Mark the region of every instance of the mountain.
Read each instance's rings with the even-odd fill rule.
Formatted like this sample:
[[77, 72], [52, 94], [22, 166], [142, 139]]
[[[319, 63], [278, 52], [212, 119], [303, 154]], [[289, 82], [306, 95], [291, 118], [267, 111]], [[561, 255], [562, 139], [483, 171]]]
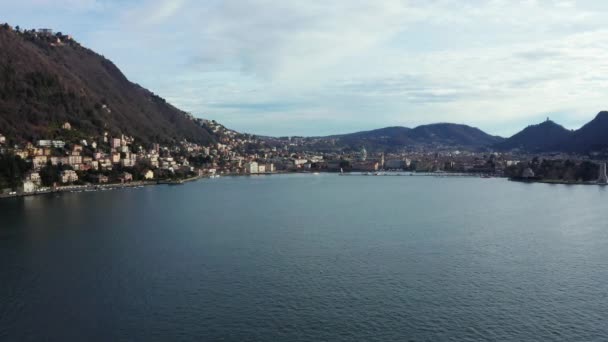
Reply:
[[142, 143], [169, 142], [185, 139], [194, 142], [206, 144], [214, 140], [213, 136], [189, 115], [169, 104], [165, 100], [146, 89], [129, 81], [111, 61], [79, 44], [69, 36], [60, 33], [25, 31], [17, 31], [4, 24], [0, 28], [0, 133], [18, 141], [52, 138], [59, 134], [59, 126], [68, 121], [76, 132], [82, 136], [99, 135], [106, 131], [112, 135], [123, 134], [134, 137]]
[[410, 128], [394, 126], [396, 127], [389, 127], [367, 131], [364, 131], [328, 137], [337, 139], [342, 145], [367, 145], [396, 146], [400, 146], [413, 143], [412, 141], [408, 136], [408, 132], [412, 130]]
[[355, 148], [359, 146], [364, 146], [369, 149], [376, 150], [397, 150], [406, 147], [446, 147], [477, 149], [487, 147], [502, 141], [504, 138], [489, 135], [477, 128], [459, 124], [443, 123], [424, 125], [412, 129], [404, 127], [390, 127], [368, 131], [333, 136], [325, 138], [335, 139], [338, 145], [347, 145]]
[[567, 130], [566, 128], [549, 120], [540, 124], [529, 126], [520, 132], [500, 143], [493, 146], [498, 150], [511, 150], [516, 149], [527, 152], [560, 152], [583, 153], [608, 149], [608, 111], [602, 111], [591, 121], [579, 129], [574, 131]]
[[419, 143], [469, 147], [486, 147], [504, 140], [500, 137], [490, 135], [477, 128], [461, 124], [441, 123], [427, 125], [419, 126], [413, 129], [409, 134], [411, 138]]
[[608, 111], [602, 111], [591, 121], [573, 133], [571, 138], [559, 145], [561, 150], [572, 152], [579, 152], [583, 153], [585, 152], [602, 150], [608, 148]]
[[544, 122], [536, 125], [528, 126], [523, 130], [502, 142], [499, 143], [494, 146], [497, 150], [509, 150], [518, 149], [522, 151], [533, 152], [560, 150], [559, 145], [567, 141], [574, 134], [562, 126], [552, 121], [548, 120]]

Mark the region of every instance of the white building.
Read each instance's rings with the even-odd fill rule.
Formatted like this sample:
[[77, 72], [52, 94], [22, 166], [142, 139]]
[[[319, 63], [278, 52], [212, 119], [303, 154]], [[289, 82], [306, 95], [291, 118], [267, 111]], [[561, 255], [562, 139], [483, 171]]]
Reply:
[[256, 174], [259, 173], [259, 166], [257, 162], [253, 161], [245, 164], [245, 169], [246, 173], [252, 174]]
[[39, 140], [38, 142], [38, 146], [41, 147], [47, 147], [62, 148], [65, 146], [65, 142], [60, 140]]
[[41, 28], [37, 30], [37, 33], [44, 36], [49, 36], [53, 35], [53, 30], [48, 28]]
[[23, 192], [26, 193], [31, 193], [35, 192], [37, 187], [35, 183], [31, 181], [27, 180], [23, 182]]
[[403, 160], [399, 159], [390, 159], [385, 161], [385, 168], [390, 169], [401, 169], [405, 167], [405, 163]]
[[0, 134], [0, 144], [5, 144], [6, 142], [6, 137], [4, 135]]
[[48, 160], [47, 156], [34, 156], [32, 159], [33, 168], [36, 170], [39, 170], [45, 166], [46, 166]]
[[111, 141], [111, 147], [115, 149], [117, 149], [121, 147], [121, 142], [122, 140], [118, 138], [113, 138]]
[[26, 181], [30, 181], [34, 183], [36, 185], [40, 185], [41, 183], [41, 178], [39, 173], [37, 172], [29, 172], [26, 177]]
[[145, 170], [147, 171], [144, 171], [142, 175], [143, 175], [144, 179], [149, 180], [154, 179], [154, 175], [153, 171], [149, 170]]
[[60, 177], [62, 183], [72, 183], [78, 181], [78, 176], [75, 171], [71, 170], [66, 170], [61, 172]]

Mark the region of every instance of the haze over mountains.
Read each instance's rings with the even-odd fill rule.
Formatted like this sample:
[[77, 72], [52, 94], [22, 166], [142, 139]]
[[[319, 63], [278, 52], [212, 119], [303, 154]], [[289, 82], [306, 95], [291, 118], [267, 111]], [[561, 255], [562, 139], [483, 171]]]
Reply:
[[[5, 24], [0, 29], [0, 133], [15, 141], [33, 141], [44, 138], [52, 138], [53, 129], [64, 122], [69, 122], [80, 132], [91, 135], [106, 133], [131, 135], [143, 143], [176, 141], [185, 139], [202, 144], [208, 144], [216, 140], [215, 136], [190, 115], [176, 108], [157, 95], [142, 87], [129, 81], [113, 63], [102, 56], [82, 46], [68, 36], [60, 34], [46, 34], [30, 31], [19, 32]], [[578, 130], [570, 131], [556, 123], [548, 121], [528, 127], [508, 139], [488, 134], [477, 128], [460, 124], [442, 123], [419, 126], [414, 128], [390, 127], [367, 131], [323, 137], [309, 138], [329, 142], [335, 146], [357, 148], [364, 147], [374, 150], [396, 150], [406, 147], [450, 147], [466, 149], [507, 151], [516, 149], [527, 152], [548, 152], [557, 151], [582, 153], [608, 148], [608, 112], [600, 112], [596, 118]]]

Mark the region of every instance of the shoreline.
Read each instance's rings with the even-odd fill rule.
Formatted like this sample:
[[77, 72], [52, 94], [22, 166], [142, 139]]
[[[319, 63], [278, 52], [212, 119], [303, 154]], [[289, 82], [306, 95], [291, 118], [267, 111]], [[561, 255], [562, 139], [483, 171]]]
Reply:
[[[150, 181], [137, 181], [126, 183], [97, 184], [75, 185], [69, 185], [26, 193], [22, 192], [18, 192], [14, 194], [0, 194], [0, 200], [4, 199], [24, 197], [30, 197], [42, 195], [63, 193], [86, 192], [92, 192], [114, 190], [128, 188], [137, 188], [150, 186], [167, 185], [182, 185], [186, 183], [193, 182], [202, 179], [210, 179], [215, 177], [211, 175], [205, 175], [203, 176], [196, 176], [183, 179], [177, 179], [173, 180], [169, 179]], [[277, 172], [272, 173], [250, 174], [226, 174], [221, 176], [225, 177], [246, 176], [268, 176], [278, 174], [287, 174], [289, 173]]]
[[583, 185], [590, 186], [592, 185], [604, 187], [604, 186], [608, 186], [608, 184], [599, 183], [596, 181], [585, 182], [583, 181], [575, 181], [553, 180], [531, 179], [530, 180], [514, 178], [508, 178], [509, 181], [522, 183], [535, 184], [563, 185]]
[[105, 191], [129, 188], [140, 188], [150, 186], [163, 185], [182, 184], [205, 178], [212, 178], [208, 176], [197, 176], [179, 180], [169, 180], [147, 181], [137, 181], [126, 183], [93, 184], [79, 185], [71, 185], [52, 188], [45, 190], [39, 190], [29, 193], [0, 194], [0, 200], [9, 198], [28, 197], [51, 194], [77, 192], [90, 192]]
[[[27, 197], [57, 193], [105, 191], [129, 188], [137, 188], [160, 185], [181, 185], [198, 180], [216, 178], [210, 175], [196, 176], [184, 179], [147, 181], [139, 181], [127, 183], [99, 184], [76, 185], [64, 186], [52, 189], [38, 191], [30, 193], [0, 194], [0, 200], [10, 198]], [[255, 174], [235, 174], [231, 173], [217, 176], [226, 177], [249, 177], [294, 174], [335, 174], [341, 176], [386, 177], [459, 177], [482, 178], [506, 178], [501, 176], [492, 176], [470, 173], [465, 173], [443, 172], [439, 173], [431, 172], [389, 171], [367, 172], [363, 171], [339, 173], [341, 172], [316, 171], [308, 171], [304, 172], [270, 172]], [[551, 180], [538, 180], [534, 179], [530, 180], [513, 178], [507, 178], [508, 180], [521, 183], [531, 183], [562, 185], [585, 185], [608, 186], [608, 184], [602, 184], [595, 182], [586, 182]]]

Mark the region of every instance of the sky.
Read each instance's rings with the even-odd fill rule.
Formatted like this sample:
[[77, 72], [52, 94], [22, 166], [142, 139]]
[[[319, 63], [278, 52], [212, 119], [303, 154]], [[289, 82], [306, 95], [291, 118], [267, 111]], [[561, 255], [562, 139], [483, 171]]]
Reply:
[[73, 35], [79, 42], [110, 59], [133, 81], [160, 95], [176, 106], [199, 117], [214, 119], [237, 131], [267, 135], [323, 135], [358, 131], [390, 126], [413, 126], [438, 122], [462, 123], [481, 128], [491, 134], [510, 136], [526, 126], [550, 118], [568, 128], [578, 128], [608, 106], [608, 1], [480, 0], [306, 0], [22, 0], [18, 1], [0, 0], [0, 21], [26, 28], [49, 28]]

